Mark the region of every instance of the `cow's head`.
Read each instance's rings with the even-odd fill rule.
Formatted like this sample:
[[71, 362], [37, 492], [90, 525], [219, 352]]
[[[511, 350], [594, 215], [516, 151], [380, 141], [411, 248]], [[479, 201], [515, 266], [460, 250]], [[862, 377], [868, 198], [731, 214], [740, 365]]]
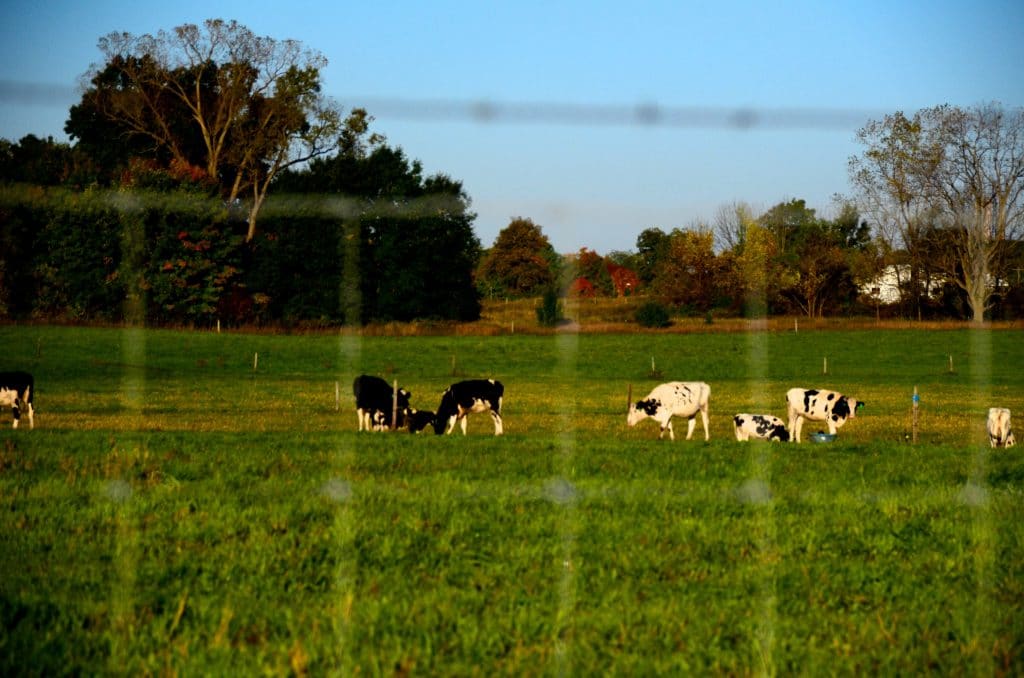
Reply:
[[652, 416], [656, 413], [661, 404], [659, 400], [653, 399], [639, 401], [631, 408], [627, 418], [627, 422], [630, 427], [634, 426], [645, 418]]
[[785, 426], [780, 424], [774, 427], [768, 439], [769, 441], [776, 440], [783, 442], [788, 442], [790, 439], [790, 435]]

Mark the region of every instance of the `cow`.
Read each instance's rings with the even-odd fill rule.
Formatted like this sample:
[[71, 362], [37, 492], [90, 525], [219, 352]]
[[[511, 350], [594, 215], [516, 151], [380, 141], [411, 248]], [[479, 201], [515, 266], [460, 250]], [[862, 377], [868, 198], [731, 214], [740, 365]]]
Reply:
[[801, 433], [804, 420], [823, 421], [827, 423], [829, 433], [835, 435], [838, 428], [842, 427], [848, 419], [856, 418], [857, 412], [865, 403], [831, 390], [817, 389], [792, 388], [787, 393], [787, 407], [791, 442], [801, 442]]
[[417, 433], [423, 430], [429, 425], [433, 425], [436, 417], [434, 412], [423, 410], [411, 409], [406, 417], [406, 425], [410, 433]]
[[988, 410], [987, 427], [991, 448], [1002, 447], [1008, 448], [1015, 446], [1015, 439], [1011, 427], [1011, 413], [1008, 408], [994, 407]]
[[467, 380], [452, 384], [444, 392], [433, 422], [435, 433], [439, 435], [453, 433], [456, 423], [460, 423], [464, 436], [467, 431], [467, 416], [471, 413], [488, 411], [494, 422], [496, 436], [503, 434], [503, 421], [501, 415], [504, 388], [501, 382], [493, 380]]
[[733, 417], [735, 436], [738, 441], [746, 441], [752, 438], [771, 441], [789, 442], [790, 437], [789, 432], [780, 418], [770, 415], [740, 413]]
[[31, 374], [23, 371], [15, 371], [11, 372], [0, 372], [0, 407], [11, 406], [13, 418], [12, 428], [18, 428], [21, 415], [23, 411], [28, 415], [29, 429], [34, 428], [34, 379]]
[[[390, 428], [393, 408], [395, 404], [395, 391], [386, 381], [378, 377], [360, 374], [353, 382], [353, 391], [356, 402], [357, 415], [359, 422], [359, 431], [382, 431]], [[411, 393], [400, 387], [397, 393], [397, 425], [402, 426], [410, 408]]]
[[696, 415], [700, 413], [703, 423], [706, 442], [709, 438], [708, 409], [710, 393], [710, 386], [703, 382], [667, 382], [654, 388], [647, 397], [631, 406], [627, 419], [628, 426], [632, 427], [647, 417], [651, 417], [660, 424], [659, 440], [667, 429], [671, 440], [675, 440], [671, 421], [672, 415], [688, 417], [688, 427], [687, 440], [691, 439], [696, 423]]

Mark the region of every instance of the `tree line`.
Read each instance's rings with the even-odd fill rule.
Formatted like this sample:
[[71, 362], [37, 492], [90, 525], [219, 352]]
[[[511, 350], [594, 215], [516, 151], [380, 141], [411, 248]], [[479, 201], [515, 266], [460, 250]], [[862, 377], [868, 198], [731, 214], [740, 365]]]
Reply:
[[631, 252], [558, 254], [530, 217], [513, 217], [486, 251], [474, 233], [470, 198], [459, 181], [441, 173], [425, 177], [422, 166], [371, 129], [374, 118], [362, 108], [345, 111], [320, 93], [324, 56], [293, 41], [260, 37], [235, 22], [212, 20], [152, 35], [110, 34], [98, 42], [104, 60], [84, 77], [82, 99], [70, 109], [65, 128], [71, 144], [28, 135], [17, 142], [0, 139], [0, 317], [169, 324], [256, 323], [354, 324], [421, 319], [476, 320], [484, 298], [645, 295], [675, 314], [856, 314], [884, 309], [870, 282], [894, 275], [900, 294], [883, 312], [906, 317], [1018, 317], [1023, 309], [1021, 234], [1024, 205], [1024, 114], [992, 103], [969, 109], [944, 106], [867, 122], [856, 137], [865, 150], [848, 161], [854, 197], [838, 198], [827, 217], [794, 198], [759, 213], [743, 202], [723, 207], [713, 222], [641, 231]]

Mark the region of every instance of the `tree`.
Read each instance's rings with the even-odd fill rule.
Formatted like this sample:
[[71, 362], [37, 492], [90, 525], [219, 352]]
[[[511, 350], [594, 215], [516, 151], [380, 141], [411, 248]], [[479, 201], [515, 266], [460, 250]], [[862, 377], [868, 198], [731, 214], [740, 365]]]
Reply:
[[[477, 320], [482, 307], [472, 277], [479, 260], [480, 244], [471, 227], [475, 216], [469, 209], [470, 202], [461, 183], [441, 174], [424, 177], [421, 162], [408, 160], [401, 149], [389, 147], [363, 129], [353, 128], [354, 135], [343, 153], [314, 160], [307, 168], [283, 172], [276, 185], [276, 195], [268, 204], [268, 232], [255, 239], [259, 264], [249, 288], [269, 295], [273, 309], [294, 307], [288, 299], [301, 299], [304, 317], [340, 317], [347, 323], [420, 319]], [[274, 263], [282, 253], [289, 261], [305, 268], [299, 281]], [[326, 281], [316, 290], [308, 290], [311, 276]], [[293, 223], [297, 209], [303, 216], [300, 224]]]
[[636, 241], [637, 253], [637, 264], [636, 268], [640, 281], [646, 285], [652, 282], [656, 276], [658, 268], [667, 253], [669, 242], [668, 234], [656, 227], [646, 229], [639, 234]]
[[997, 103], [966, 109], [945, 105], [919, 111], [909, 118], [900, 113], [870, 123], [857, 133], [859, 141], [867, 147], [863, 154], [850, 160], [851, 176], [868, 210], [883, 224], [890, 224], [908, 249], [923, 243], [922, 233], [937, 226], [948, 240], [953, 255], [945, 260], [945, 274], [965, 291], [974, 321], [983, 321], [993, 290], [993, 281], [1005, 276], [1004, 266], [1009, 241], [1021, 238], [1024, 223], [1024, 109], [1005, 111]]
[[747, 229], [754, 220], [753, 211], [748, 204], [734, 201], [731, 205], [721, 205], [715, 217], [714, 231], [719, 250], [737, 250], [741, 248], [746, 236]]
[[579, 251], [575, 258], [575, 271], [577, 279], [584, 279], [590, 283], [593, 293], [602, 296], [614, 296], [615, 288], [605, 258], [593, 250], [583, 247]]
[[651, 285], [651, 289], [659, 296], [675, 305], [686, 306], [695, 311], [709, 311], [715, 304], [715, 282], [718, 272], [718, 264], [714, 251], [714, 235], [708, 228], [694, 230], [674, 230], [669, 236], [669, 242], [666, 254]]
[[155, 36], [113, 32], [100, 40], [99, 47], [105, 58], [105, 66], [88, 74], [90, 80], [80, 104], [72, 109], [65, 131], [95, 148], [99, 137], [121, 138], [130, 148], [120, 155], [144, 152], [158, 159], [199, 166], [220, 184], [222, 196], [230, 205], [243, 198], [247, 204], [248, 226], [246, 240], [253, 240], [257, 217], [275, 177], [284, 169], [333, 151], [337, 146], [343, 122], [337, 108], [320, 95], [320, 72], [327, 62], [320, 53], [304, 49], [298, 41], [259, 37], [237, 22], [210, 19], [200, 27], [189, 23]]
[[552, 287], [556, 279], [557, 255], [541, 227], [528, 218], [516, 217], [499, 233], [493, 246], [484, 258], [478, 270], [478, 285], [491, 290], [492, 294], [519, 297], [535, 296]]
[[870, 230], [851, 204], [840, 202], [837, 217], [833, 220], [819, 218], [814, 209], [807, 207], [805, 200], [795, 199], [774, 206], [759, 218], [757, 226], [748, 227], [746, 248], [750, 249], [738, 257], [738, 264], [754, 284], [748, 289], [754, 296], [763, 291], [766, 301], [777, 292], [797, 309], [811, 317], [821, 317], [828, 308], [852, 303], [857, 296], [856, 271], [870, 271]]

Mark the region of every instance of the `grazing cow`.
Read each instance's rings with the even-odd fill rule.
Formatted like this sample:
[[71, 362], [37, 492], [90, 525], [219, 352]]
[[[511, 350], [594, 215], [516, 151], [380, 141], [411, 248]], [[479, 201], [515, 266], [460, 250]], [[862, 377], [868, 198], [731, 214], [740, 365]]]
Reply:
[[417, 433], [425, 429], [428, 425], [432, 425], [435, 420], [435, 413], [430, 411], [413, 409], [410, 410], [406, 418], [406, 424], [410, 433]]
[[8, 406], [12, 407], [13, 422], [12, 427], [17, 429], [22, 411], [27, 412], [30, 429], [34, 428], [34, 378], [30, 373], [20, 371], [0, 372], [0, 406]]
[[781, 419], [771, 415], [749, 414], [741, 413], [733, 417], [736, 440], [745, 442], [751, 438], [772, 441], [789, 442], [790, 435]]
[[504, 386], [497, 380], [468, 380], [453, 384], [444, 392], [433, 423], [436, 434], [451, 433], [460, 421], [463, 434], [466, 435], [467, 425], [466, 418], [471, 413], [488, 411], [494, 422], [496, 436], [503, 434], [503, 423], [501, 414]]
[[1011, 413], [1009, 409], [1005, 408], [990, 408], [988, 412], [987, 427], [991, 448], [1002, 447], [1008, 448], [1015, 446], [1015, 439], [1011, 427]]
[[790, 441], [801, 442], [801, 432], [804, 420], [823, 421], [827, 423], [829, 433], [834, 435], [838, 429], [849, 419], [856, 418], [858, 409], [866, 405], [862, 402], [834, 391], [814, 389], [792, 388], [787, 393], [787, 408], [789, 421]]
[[667, 429], [671, 440], [675, 440], [671, 421], [672, 415], [688, 417], [688, 427], [687, 440], [691, 439], [696, 423], [696, 414], [701, 413], [705, 434], [705, 440], [709, 440], [708, 419], [708, 409], [710, 390], [709, 384], [701, 382], [668, 382], [655, 387], [646, 398], [635, 403], [628, 414], [627, 423], [631, 427], [646, 418], [651, 417], [660, 424], [659, 440]]
[[[359, 421], [359, 431], [381, 431], [390, 428], [391, 418], [395, 397], [395, 393], [391, 385], [381, 378], [367, 375], [360, 375], [353, 381], [353, 391], [356, 401], [357, 414]], [[399, 387], [397, 395], [397, 425], [402, 426], [410, 408], [411, 393]]]

